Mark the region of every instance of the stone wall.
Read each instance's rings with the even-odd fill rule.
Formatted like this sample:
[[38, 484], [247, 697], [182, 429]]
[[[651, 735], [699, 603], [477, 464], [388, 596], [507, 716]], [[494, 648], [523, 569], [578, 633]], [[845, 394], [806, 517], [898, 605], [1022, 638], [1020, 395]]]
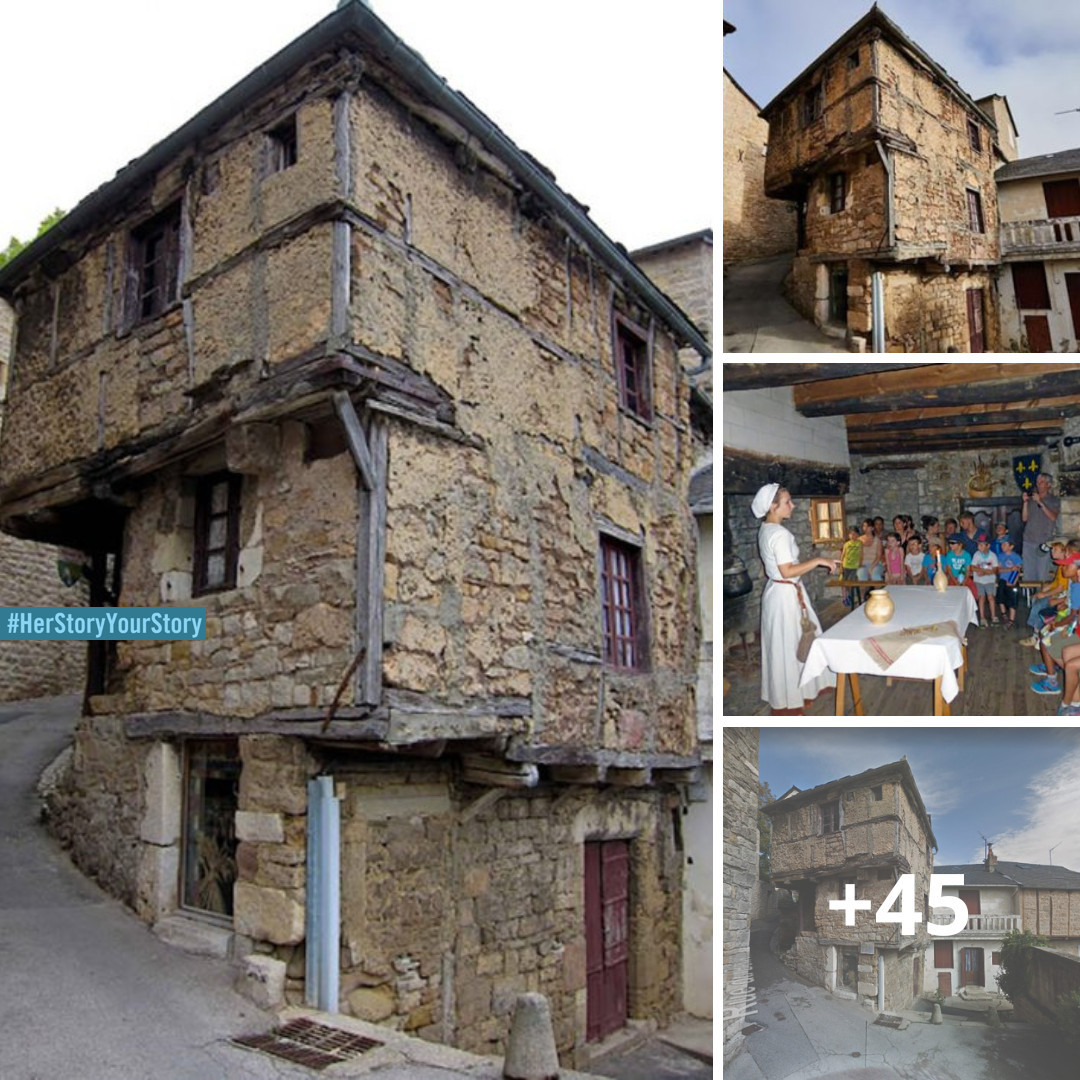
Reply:
[[723, 846], [723, 942], [724, 1056], [727, 1061], [742, 1042], [741, 1029], [749, 1007], [750, 997], [749, 937], [754, 894], [758, 881], [758, 729], [724, 727], [723, 732], [723, 794], [722, 798], [724, 837]]
[[673, 240], [631, 253], [633, 259], [666, 294], [675, 300], [711, 344], [713, 325], [713, 250], [712, 229], [681, 240]]
[[[86, 651], [84, 642], [27, 642], [5, 642], [0, 655], [0, 701], [81, 692], [85, 675]], [[0, 606], [83, 606], [86, 602], [86, 585], [64, 586], [58, 575], [56, 562], [60, 559], [82, 562], [81, 556], [77, 553], [0, 534]], [[14, 345], [14, 312], [7, 302], [0, 298], [0, 429], [3, 423], [9, 361]]]
[[795, 215], [790, 205], [767, 197], [764, 190], [765, 148], [769, 135], [768, 123], [758, 116], [759, 107], [725, 71], [723, 93], [723, 257], [725, 261], [756, 258], [795, 251]]
[[1056, 939], [1064, 939], [1070, 942], [1080, 934], [1080, 891], [1057, 889], [1035, 889], [1028, 887], [1021, 891], [1020, 902], [1021, 928], [1049, 938], [1053, 947], [1062, 947]]
[[1045, 1027], [1056, 1024], [1059, 998], [1064, 995], [1080, 992], [1080, 957], [1061, 952], [1054, 948], [1037, 947], [1029, 950], [1032, 969], [1032, 980], [1028, 991], [1015, 1002], [1017, 1015], [1025, 1021]]

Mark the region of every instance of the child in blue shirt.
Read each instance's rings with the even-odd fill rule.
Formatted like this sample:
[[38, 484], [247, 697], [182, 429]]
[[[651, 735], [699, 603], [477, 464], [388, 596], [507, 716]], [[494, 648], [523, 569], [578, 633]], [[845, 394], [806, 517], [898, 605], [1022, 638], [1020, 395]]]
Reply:
[[1080, 579], [1077, 572], [1080, 561], [1080, 554], [1071, 553], [1059, 562], [1069, 583], [1068, 596], [1068, 609], [1039, 635], [1042, 664], [1033, 665], [1029, 670], [1032, 674], [1044, 676], [1030, 688], [1038, 694], [1055, 694], [1063, 692], [1057, 668], [1063, 668], [1065, 677], [1065, 696], [1057, 715], [1078, 715], [1080, 706], [1073, 704], [1080, 679], [1080, 637], [1076, 637], [1077, 620], [1080, 616]]
[[955, 534], [949, 538], [949, 553], [944, 557], [943, 564], [950, 586], [964, 586], [971, 566], [971, 555], [967, 553], [959, 536]]
[[990, 550], [1000, 559], [1002, 551], [1001, 546], [1002, 541], [1006, 539], [1011, 539], [1006, 524], [1000, 521], [995, 527], [995, 536], [991, 544]]

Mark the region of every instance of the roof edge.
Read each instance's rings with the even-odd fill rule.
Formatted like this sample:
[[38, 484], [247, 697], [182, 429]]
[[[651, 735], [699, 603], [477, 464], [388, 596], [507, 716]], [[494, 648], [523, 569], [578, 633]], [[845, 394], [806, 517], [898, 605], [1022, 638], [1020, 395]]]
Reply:
[[707, 361], [713, 349], [685, 314], [637, 267], [621, 245], [617, 245], [590, 219], [579, 204], [557, 186], [537, 163], [517, 147], [488, 117], [438, 75], [361, 0], [349, 0], [282, 49], [189, 120], [85, 198], [57, 224], [0, 270], [0, 294], [10, 289], [34, 264], [91, 225], [96, 217], [116, 205], [127, 191], [151, 176], [201, 136], [268, 91], [303, 64], [353, 34], [410, 85], [424, 93], [510, 165], [524, 185], [552, 207], [591, 248], [604, 266], [627, 284], [637, 296]]

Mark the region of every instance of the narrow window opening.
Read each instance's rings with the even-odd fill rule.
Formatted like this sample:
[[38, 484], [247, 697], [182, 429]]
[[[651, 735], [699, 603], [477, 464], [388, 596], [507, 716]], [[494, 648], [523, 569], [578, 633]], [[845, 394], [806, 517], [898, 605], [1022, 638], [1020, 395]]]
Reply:
[[271, 173], [280, 172], [296, 164], [298, 159], [298, 146], [296, 117], [294, 116], [268, 133], [269, 151], [269, 157], [268, 166]]

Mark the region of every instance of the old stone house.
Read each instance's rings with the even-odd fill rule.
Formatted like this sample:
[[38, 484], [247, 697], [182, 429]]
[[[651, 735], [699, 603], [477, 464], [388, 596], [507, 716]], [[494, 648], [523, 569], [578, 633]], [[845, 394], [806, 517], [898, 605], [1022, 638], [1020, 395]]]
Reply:
[[[1080, 956], [1080, 873], [1058, 866], [1000, 860], [990, 851], [983, 863], [934, 866], [934, 873], [963, 875], [964, 886], [945, 886], [941, 892], [946, 896], [957, 896], [965, 902], [969, 915], [965, 927], [954, 935], [938, 937], [927, 947], [925, 990], [939, 990], [945, 997], [965, 993], [968, 987], [975, 991], [997, 991], [996, 977], [1000, 973], [999, 952], [1004, 934], [1014, 930], [1024, 930], [1047, 937], [1050, 947]], [[932, 920], [946, 922], [953, 917], [943, 909], [932, 909]]]
[[[723, 258], [725, 262], [759, 258], [791, 252], [795, 246], [795, 216], [791, 207], [767, 198], [764, 187], [765, 153], [769, 125], [760, 117], [760, 107], [732, 76], [725, 65], [723, 73]], [[724, 21], [724, 38], [737, 28]]]
[[[924, 921], [915, 924], [915, 935], [905, 935], [897, 922], [876, 922], [874, 914], [889, 894], [900, 875], [913, 874], [915, 905], [921, 916], [929, 894], [935, 840], [928, 815], [906, 759], [901, 760], [801, 791], [795, 788], [761, 810], [773, 821], [770, 860], [774, 886], [791, 891], [795, 903], [780, 933], [784, 959], [800, 976], [840, 994], [875, 1005], [879, 1010], [908, 1008], [924, 986], [924, 955], [928, 937]], [[852, 885], [857, 899], [871, 902], [870, 910], [856, 912], [853, 926], [846, 925], [846, 912], [831, 908], [829, 902], [843, 900]]]
[[[75, 570], [79, 562], [77, 553], [0, 533], [0, 606], [73, 606], [84, 602], [85, 588]], [[6, 642], [0, 652], [0, 702], [81, 692], [85, 674], [85, 647], [78, 642]], [[0, 298], [0, 431], [3, 424], [9, 362], [14, 342], [15, 313], [6, 301]], [[59, 573], [61, 562], [72, 564], [70, 570], [65, 567], [69, 584], [65, 584]]]
[[[681, 800], [700, 763], [693, 702], [697, 663], [689, 385], [677, 352], [687, 342], [707, 359], [703, 336], [541, 167], [358, 2], [342, 6], [117, 175], [0, 273], [21, 320], [0, 457], [0, 518], [6, 531], [80, 547], [93, 562], [91, 603], [205, 606], [206, 640], [93, 646], [92, 697], [77, 730], [72, 771], [52, 810], [77, 862], [164, 932], [258, 960], [259, 971], [291, 1001], [312, 993], [316, 895], [323, 930], [340, 928], [340, 945], [318, 953], [338, 984], [328, 1006], [481, 1052], [500, 1048], [519, 991], [547, 994], [563, 1059], [584, 1060], [590, 1043], [636, 1017], [664, 1021], [680, 1006]], [[308, 856], [312, 822], [332, 819], [340, 811], [340, 877]]]
[[1074, 352], [1080, 350], [1080, 148], [1056, 153], [1010, 161], [997, 170], [996, 176], [1001, 223], [1001, 276], [999, 284], [1002, 345], [1030, 352]]
[[[766, 194], [795, 205], [798, 221], [798, 247], [793, 268], [792, 301], [800, 311], [821, 326], [834, 328], [856, 351], [995, 352], [998, 341], [993, 271], [998, 263], [998, 213], [993, 174], [1001, 156], [992, 98], [981, 108], [944, 69], [875, 6], [778, 93], [761, 111], [769, 126], [764, 182]], [[877, 340], [872, 331], [878, 314]]]

